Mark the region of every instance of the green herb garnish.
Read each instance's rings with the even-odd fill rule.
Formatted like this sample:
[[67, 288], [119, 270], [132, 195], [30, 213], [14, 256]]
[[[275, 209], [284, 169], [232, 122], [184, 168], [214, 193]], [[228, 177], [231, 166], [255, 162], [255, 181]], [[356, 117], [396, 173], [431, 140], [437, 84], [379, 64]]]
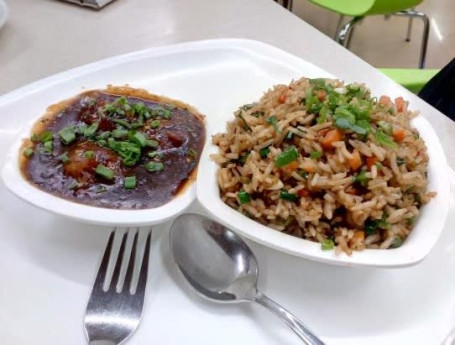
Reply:
[[250, 202], [250, 196], [247, 192], [242, 189], [243, 190], [239, 190], [238, 194], [237, 192], [237, 197], [240, 203], [241, 204], [245, 204], [249, 202]]
[[75, 130], [74, 127], [70, 126], [62, 129], [58, 132], [58, 134], [62, 143], [65, 145], [67, 145], [73, 142], [76, 138]]
[[325, 251], [332, 250], [334, 247], [334, 241], [331, 239], [326, 239], [321, 242], [321, 249]]
[[127, 189], [134, 189], [136, 186], [136, 177], [134, 176], [126, 176], [124, 182], [124, 188]]
[[160, 162], [148, 162], [147, 164], [146, 162], [145, 168], [150, 172], [158, 172], [164, 170], [164, 164]]
[[289, 201], [294, 202], [298, 200], [298, 196], [296, 194], [290, 193], [285, 190], [281, 190], [280, 193], [279, 197], [284, 200], [285, 200]]
[[94, 151], [86, 151], [85, 150], [84, 155], [86, 159], [91, 159], [95, 158], [95, 154]]
[[108, 180], [112, 180], [114, 177], [114, 170], [110, 169], [109, 168], [105, 166], [100, 164], [101, 165], [98, 165], [95, 171], [98, 175]]
[[160, 127], [161, 123], [160, 120], [154, 120], [150, 122], [150, 126], [152, 129], [156, 129]]
[[387, 148], [394, 149], [398, 147], [397, 143], [394, 142], [391, 136], [390, 136], [384, 132], [380, 129], [378, 129], [375, 133], [375, 138], [378, 143], [382, 146], [386, 147]]
[[32, 156], [34, 154], [34, 150], [30, 147], [26, 149], [23, 152], [24, 156], [28, 158]]
[[298, 149], [294, 146], [292, 145], [287, 147], [284, 151], [277, 156], [275, 160], [275, 165], [278, 167], [282, 167], [294, 161], [298, 158], [299, 154]]
[[260, 155], [262, 159], [268, 158], [267, 157], [270, 152], [270, 149], [267, 147], [260, 150]]
[[277, 119], [275, 115], [268, 117], [266, 120], [266, 122], [273, 126], [275, 131], [279, 133], [280, 131], [281, 133], [281, 131], [277, 123]]
[[322, 152], [318, 151], [312, 151], [310, 154], [310, 158], [313, 159], [317, 160], [322, 157]]

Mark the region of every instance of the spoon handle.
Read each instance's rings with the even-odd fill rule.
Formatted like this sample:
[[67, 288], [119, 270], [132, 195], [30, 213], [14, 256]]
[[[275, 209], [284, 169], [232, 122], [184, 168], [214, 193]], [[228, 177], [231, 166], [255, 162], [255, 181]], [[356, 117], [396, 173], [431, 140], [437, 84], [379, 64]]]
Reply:
[[306, 326], [292, 314], [290, 312], [268, 297], [260, 292], [258, 292], [253, 300], [268, 309], [274, 314], [281, 319], [303, 340], [305, 344], [310, 345], [324, 345], [324, 343]]

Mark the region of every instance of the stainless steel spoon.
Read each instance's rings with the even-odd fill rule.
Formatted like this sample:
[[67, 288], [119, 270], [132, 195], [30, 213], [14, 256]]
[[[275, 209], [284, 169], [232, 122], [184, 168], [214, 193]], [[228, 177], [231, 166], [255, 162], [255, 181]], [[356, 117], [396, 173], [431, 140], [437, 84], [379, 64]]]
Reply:
[[257, 290], [258, 267], [256, 258], [245, 242], [236, 234], [220, 224], [200, 215], [194, 214], [185, 214], [180, 216], [173, 222], [170, 233], [170, 245], [172, 254], [181, 272], [198, 294], [205, 298], [220, 302], [256, 302], [265, 307], [282, 320], [308, 345], [325, 345], [322, 341], [300, 321], [288, 311]]

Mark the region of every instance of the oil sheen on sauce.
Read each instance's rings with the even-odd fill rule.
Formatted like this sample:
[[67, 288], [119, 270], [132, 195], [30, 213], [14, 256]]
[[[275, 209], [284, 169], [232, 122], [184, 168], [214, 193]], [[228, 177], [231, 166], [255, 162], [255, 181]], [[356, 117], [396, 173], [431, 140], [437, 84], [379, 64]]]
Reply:
[[150, 94], [144, 90], [127, 87], [109, 87], [105, 90], [96, 90], [84, 92], [74, 98], [49, 107], [46, 114], [35, 126], [32, 131], [32, 138], [24, 142], [20, 162], [22, 173], [30, 182], [46, 192], [76, 202], [105, 208], [128, 209], [141, 209], [158, 207], [168, 202], [194, 180], [198, 162], [205, 140], [204, 117], [193, 108], [182, 102]]

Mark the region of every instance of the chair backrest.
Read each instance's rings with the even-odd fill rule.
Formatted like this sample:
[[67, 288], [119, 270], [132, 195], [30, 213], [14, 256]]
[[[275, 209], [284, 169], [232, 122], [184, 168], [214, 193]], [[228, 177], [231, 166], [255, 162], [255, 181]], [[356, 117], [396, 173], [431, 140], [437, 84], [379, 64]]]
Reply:
[[366, 15], [385, 14], [389, 14], [414, 7], [418, 5], [424, 1], [422, 0], [375, 0], [372, 6], [365, 14]]
[[424, 0], [308, 0], [315, 4], [323, 7], [329, 10], [334, 11], [343, 15], [358, 17], [359, 16], [363, 16], [381, 14], [391, 14], [396, 12], [414, 7], [421, 3]]

